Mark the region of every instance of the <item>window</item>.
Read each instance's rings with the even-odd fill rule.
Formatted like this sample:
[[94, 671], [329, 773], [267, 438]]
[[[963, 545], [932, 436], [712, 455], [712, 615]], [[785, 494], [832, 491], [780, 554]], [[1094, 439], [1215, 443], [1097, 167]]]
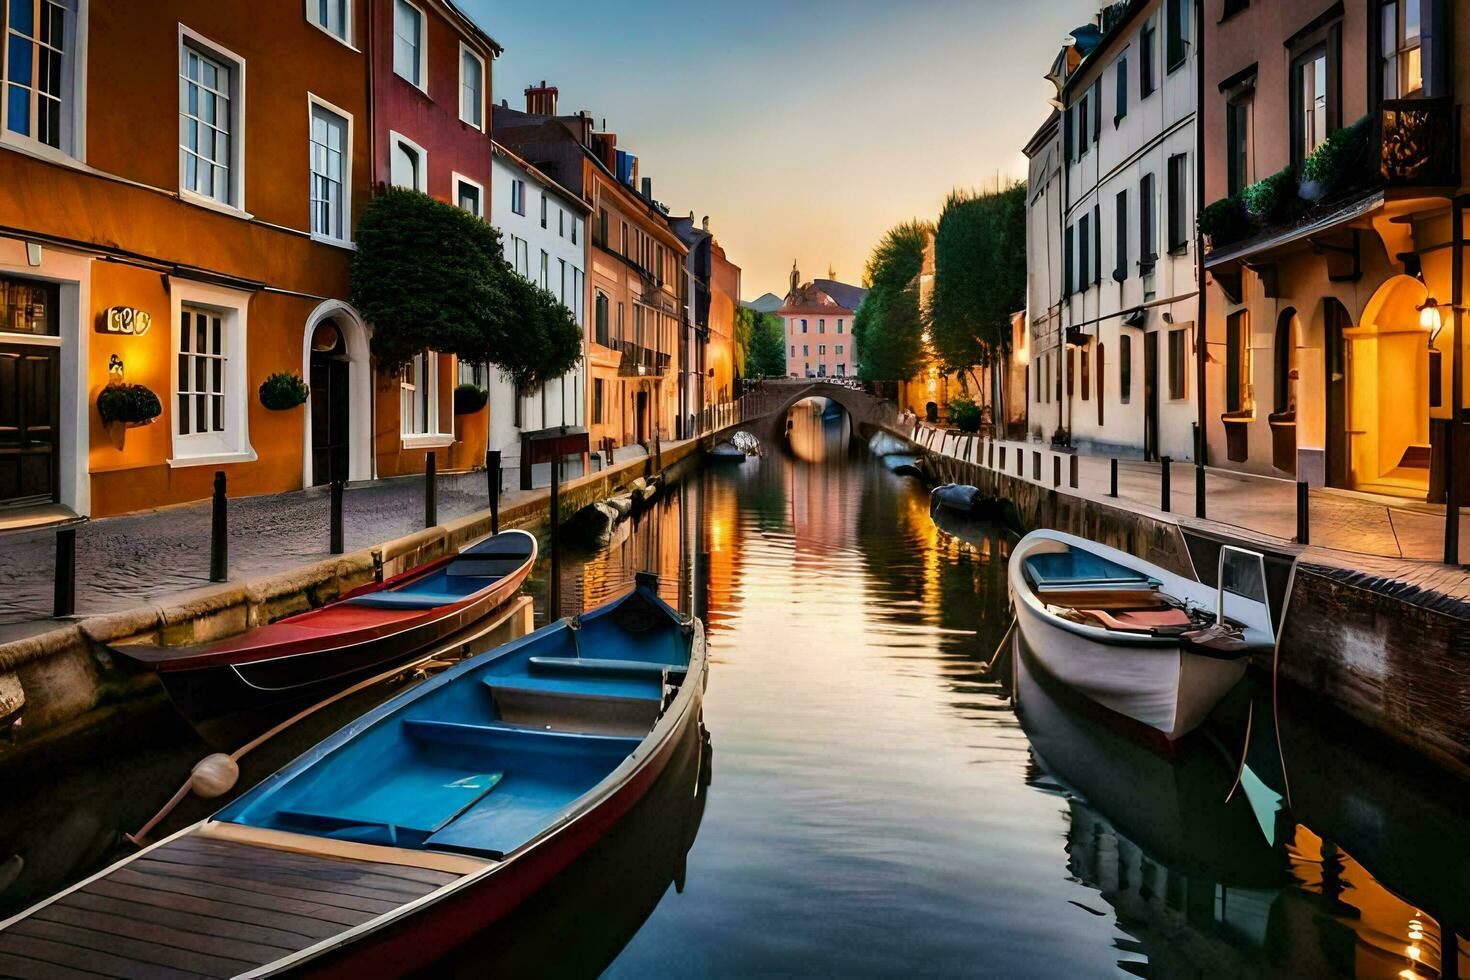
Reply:
[[1089, 132], [1089, 122], [1091, 115], [1089, 108], [1089, 95], [1084, 94], [1078, 103], [1077, 120], [1078, 131], [1077, 140], [1078, 147], [1077, 152], [1079, 158], [1086, 153], [1090, 145]]
[[1115, 267], [1112, 275], [1116, 282], [1123, 283], [1128, 277], [1128, 227], [1127, 194], [1126, 189], [1118, 192], [1115, 197]]
[[544, 249], [540, 253], [540, 262], [539, 285], [544, 289], [549, 289], [549, 255]]
[[540, 227], [544, 229], [548, 229], [548, 198], [546, 192], [543, 190], [540, 197]]
[[804, 357], [809, 356], [810, 350], [810, 346], [804, 344], [802, 347], [802, 353]]
[[1093, 82], [1091, 100], [1093, 114], [1092, 129], [1092, 141], [1095, 145], [1100, 139], [1102, 127], [1103, 101], [1102, 78], [1100, 77]]
[[1078, 291], [1085, 289], [1090, 281], [1090, 245], [1091, 239], [1090, 216], [1085, 214], [1079, 220], [1077, 226], [1077, 244], [1078, 254], [1077, 259]]
[[79, 66], [73, 52], [78, 51], [77, 32], [86, 29], [75, 13], [75, 0], [11, 0], [5, 35], [5, 77], [3, 109], [6, 133], [24, 137], [69, 154], [74, 154], [74, 133], [79, 130], [78, 109], [83, 100], [76, 96], [75, 76]]
[[1147, 98], [1155, 89], [1155, 46], [1156, 28], [1155, 19], [1152, 15], [1144, 23], [1140, 31], [1139, 40], [1140, 50], [1139, 54], [1140, 98]]
[[605, 347], [610, 347], [609, 330], [609, 305], [608, 296], [599, 290], [595, 292], [594, 307], [595, 328], [594, 341]]
[[1146, 173], [1140, 181], [1139, 202], [1139, 214], [1140, 268], [1145, 273], [1152, 271], [1157, 255], [1157, 232], [1154, 215], [1154, 175]]
[[1100, 427], [1104, 424], [1104, 385], [1106, 373], [1105, 369], [1104, 346], [1100, 341], [1097, 346], [1096, 361], [1096, 388], [1097, 422]]
[[818, 349], [819, 355], [825, 356], [827, 351], [825, 344], [819, 344]]
[[1128, 110], [1128, 97], [1127, 74], [1128, 60], [1126, 55], [1118, 58], [1116, 62], [1115, 75], [1115, 112], [1114, 123], [1116, 128], [1122, 119], [1126, 117]]
[[314, 100], [310, 103], [310, 189], [311, 231], [313, 235], [337, 241], [345, 240], [348, 233], [347, 157], [349, 144], [349, 121], [341, 115]]
[[60, 287], [52, 283], [0, 276], [0, 333], [15, 333], [46, 336], [59, 336]]
[[790, 354], [789, 356], [794, 358], [796, 355], [795, 345], [791, 345], [790, 350]]
[[484, 87], [485, 66], [483, 58], [461, 42], [460, 49], [460, 120], [479, 129], [483, 129], [484, 115]]
[[528, 242], [524, 239], [518, 239], [516, 242], [516, 249], [515, 270], [520, 274], [529, 279], [530, 275], [529, 256]]
[[825, 318], [819, 318], [818, 325], [818, 333], [825, 333]]
[[306, 8], [308, 21], [345, 43], [349, 43], [351, 5], [350, 0], [306, 0]]
[[625, 336], [625, 326], [624, 303], [619, 300], [617, 308], [617, 316], [616, 321], [617, 335], [615, 340], [621, 343]]
[[1129, 404], [1131, 400], [1131, 370], [1132, 366], [1131, 343], [1131, 336], [1125, 333], [1119, 337], [1119, 391], [1121, 404]]
[[1189, 39], [1189, 9], [1194, 0], [1166, 0], [1165, 7], [1167, 24], [1166, 70], [1171, 73], [1184, 63]]
[[808, 321], [804, 317], [801, 321], [801, 332], [804, 334], [808, 332]]
[[513, 213], [524, 216], [525, 214], [525, 181], [518, 179], [513, 179], [511, 183], [511, 209]]
[[1093, 244], [1092, 251], [1092, 280], [1094, 284], [1100, 283], [1101, 277], [1102, 253], [1101, 254], [1102, 233], [1100, 215], [1100, 205], [1094, 204], [1092, 215]]
[[1074, 391], [1074, 379], [1075, 369], [1074, 348], [1069, 346], [1066, 351], [1066, 393], [1068, 398], [1072, 398]]
[[1226, 105], [1227, 177], [1227, 191], [1233, 196], [1250, 183], [1249, 170], [1249, 136], [1252, 101], [1249, 97], [1233, 99]]
[[835, 346], [835, 355], [841, 356], [844, 352], [844, 345], [839, 344]]
[[574, 216], [570, 222], [570, 240], [572, 244], [578, 244], [579, 229], [581, 219]]
[[245, 376], [246, 324], [251, 294], [170, 276], [169, 290], [173, 328], [172, 395], [172, 467], [256, 459], [247, 439], [249, 391]]
[[1064, 228], [1063, 259], [1063, 291], [1065, 295], [1070, 295], [1076, 291], [1075, 283], [1076, 279], [1075, 275], [1074, 240], [1074, 226], [1068, 226]]
[[846, 366], [845, 362], [839, 362], [836, 366], [836, 371], [838, 377], [846, 377]]
[[604, 420], [604, 378], [593, 378], [593, 393], [592, 422], [601, 424]]
[[1383, 99], [1407, 98], [1423, 91], [1423, 69], [1421, 41], [1421, 0], [1397, 0], [1382, 4], [1380, 11], [1380, 34], [1381, 42], [1380, 75]]
[[1292, 77], [1293, 99], [1292, 115], [1294, 159], [1298, 162], [1306, 159], [1327, 137], [1331, 120], [1328, 87], [1328, 63], [1326, 45], [1320, 45], [1294, 62]]
[[558, 208], [558, 233], [559, 237], [566, 237], [566, 212], [560, 208]]
[[427, 89], [426, 72], [425, 18], [423, 11], [407, 0], [394, 0], [394, 38], [393, 69], [396, 74], [423, 90]]
[[1186, 154], [1177, 154], [1169, 156], [1167, 174], [1168, 178], [1167, 225], [1169, 252], [1174, 255], [1185, 251], [1188, 243], [1190, 219], [1188, 212], [1187, 190], [1188, 180]]
[[1089, 400], [1091, 388], [1090, 375], [1090, 357], [1089, 352], [1085, 347], [1080, 352], [1081, 378], [1081, 397], [1083, 401]]
[[836, 325], [836, 332], [841, 335], [844, 331], [844, 322], [842, 318], [838, 318]]
[[559, 258], [559, 301], [566, 307], [567, 293], [566, 260]]
[[[1248, 412], [1254, 409], [1253, 394], [1249, 311], [1242, 309], [1228, 315], [1226, 322], [1226, 412]], [[1171, 334], [1170, 363], [1172, 376], [1174, 352]], [[1173, 383], [1171, 377], [1171, 397], [1181, 397], [1173, 394]]]
[[423, 148], [412, 141], [396, 133], [390, 133], [390, 179], [392, 186], [427, 192], [427, 155]]
[[1186, 395], [1186, 365], [1185, 332], [1182, 328], [1168, 332], [1168, 380], [1169, 398], [1175, 400], [1184, 399]]
[[484, 218], [483, 205], [484, 189], [479, 183], [455, 173], [453, 177], [455, 188], [455, 199], [458, 206], [462, 209], [478, 217]]
[[190, 33], [184, 35], [180, 48], [180, 188], [184, 193], [239, 208], [242, 204], [240, 136], [241, 109], [239, 96], [244, 63], [219, 49], [209, 46]]
[[628, 226], [626, 221], [621, 223], [621, 248], [620, 253], [625, 258], [629, 257], [629, 243]]

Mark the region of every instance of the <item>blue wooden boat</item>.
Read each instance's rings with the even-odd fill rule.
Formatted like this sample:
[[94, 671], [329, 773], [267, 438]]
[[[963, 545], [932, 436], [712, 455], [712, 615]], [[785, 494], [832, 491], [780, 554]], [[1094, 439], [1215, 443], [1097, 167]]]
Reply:
[[[707, 668], [702, 624], [678, 613], [657, 597], [655, 576], [640, 573], [633, 591], [609, 604], [458, 664], [349, 724], [217, 813], [0, 925], [0, 972], [28, 977], [65, 967], [124, 976], [176, 971], [218, 976], [300, 973], [340, 976], [401, 975], [434, 962], [512, 910], [601, 838], [650, 788], [699, 719]], [[131, 918], [103, 914], [122, 892], [134, 910]]]

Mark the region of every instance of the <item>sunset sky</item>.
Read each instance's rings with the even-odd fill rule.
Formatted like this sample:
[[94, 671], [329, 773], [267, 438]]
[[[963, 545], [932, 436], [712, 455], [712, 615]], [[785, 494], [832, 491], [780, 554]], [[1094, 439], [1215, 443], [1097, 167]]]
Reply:
[[902, 0], [719, 0], [707, 3], [631, 0], [614, 5], [566, 0], [460, 0], [461, 6], [507, 49], [494, 68], [493, 95], [523, 109], [525, 85], [542, 80], [559, 87], [562, 113], [586, 108], [640, 158], [640, 174], [652, 178], [654, 195], [678, 214], [710, 215], [712, 229], [732, 260], [743, 268], [743, 298], [784, 291], [792, 259], [798, 260], [803, 278], [826, 276], [829, 263], [841, 280], [858, 282], [868, 252], [887, 226], [910, 217], [935, 218], [946, 191], [1026, 174], [1021, 146], [1045, 117], [1051, 88], [1042, 78], [1070, 29], [1088, 20], [1098, 5], [1090, 0]]

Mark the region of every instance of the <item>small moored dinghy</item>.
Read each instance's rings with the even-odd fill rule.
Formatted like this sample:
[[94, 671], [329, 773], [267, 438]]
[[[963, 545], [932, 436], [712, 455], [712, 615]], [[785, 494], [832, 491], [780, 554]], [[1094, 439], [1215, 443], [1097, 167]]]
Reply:
[[0, 924], [0, 974], [30, 977], [87, 971], [119, 976], [264, 976], [291, 973], [344, 977], [397, 976], [427, 967], [519, 905], [601, 838], [648, 792], [698, 722], [707, 668], [702, 624], [677, 613], [657, 596], [655, 576], [641, 574], [632, 593], [575, 619], [558, 621], [508, 645], [462, 662], [369, 712], [215, 814]]
[[1029, 533], [1012, 551], [1008, 575], [1018, 628], [1043, 668], [1105, 707], [1153, 727], [1175, 740], [1198, 726], [1224, 695], [1243, 677], [1250, 654], [1271, 650], [1274, 641], [1261, 554], [1222, 546], [1217, 580], [1225, 584], [1219, 591], [1165, 570], [1119, 550], [1062, 532], [1042, 530]]
[[185, 716], [197, 723], [278, 703], [325, 694], [357, 678], [404, 663], [481, 620], [519, 591], [537, 556], [537, 540], [524, 530], [507, 530], [454, 554], [351, 592], [331, 603], [222, 640], [194, 646], [119, 645], [113, 651], [157, 672], [171, 698]]

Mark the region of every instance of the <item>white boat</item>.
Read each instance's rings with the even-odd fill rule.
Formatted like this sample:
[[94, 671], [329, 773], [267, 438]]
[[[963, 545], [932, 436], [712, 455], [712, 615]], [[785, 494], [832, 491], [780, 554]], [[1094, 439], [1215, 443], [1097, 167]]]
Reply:
[[1272, 650], [1274, 637], [1266, 593], [1263, 555], [1230, 546], [1221, 549], [1217, 580], [1226, 586], [1219, 590], [1173, 573], [1120, 550], [1058, 531], [1040, 530], [1028, 534], [1012, 551], [1008, 575], [1019, 630], [1041, 665], [1058, 678], [1104, 707], [1161, 731], [1168, 739], [1177, 739], [1194, 729], [1244, 674], [1250, 654]]

